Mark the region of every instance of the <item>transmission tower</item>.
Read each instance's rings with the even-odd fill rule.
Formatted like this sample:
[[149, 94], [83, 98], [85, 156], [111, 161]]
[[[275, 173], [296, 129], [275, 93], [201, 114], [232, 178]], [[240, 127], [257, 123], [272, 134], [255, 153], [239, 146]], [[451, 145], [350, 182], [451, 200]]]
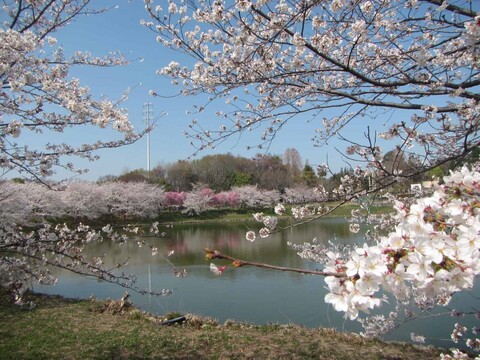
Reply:
[[[152, 121], [153, 113], [153, 105], [149, 102], [148, 102], [144, 104], [143, 109], [143, 120], [147, 127], [148, 129], [150, 126], [150, 122]], [[150, 132], [147, 132], [146, 137], [147, 142], [146, 155], [147, 169], [146, 169], [149, 174], [151, 169], [150, 166]]]

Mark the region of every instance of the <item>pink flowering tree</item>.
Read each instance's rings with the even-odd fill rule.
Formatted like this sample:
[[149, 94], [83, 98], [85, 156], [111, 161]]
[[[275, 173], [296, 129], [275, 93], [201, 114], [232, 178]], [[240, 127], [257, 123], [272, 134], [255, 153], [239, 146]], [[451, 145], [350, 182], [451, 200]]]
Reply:
[[[340, 179], [340, 184], [327, 195], [343, 203], [357, 198], [372, 198], [396, 184], [445, 164], [453, 167], [479, 147], [480, 9], [477, 1], [469, 0], [386, 0], [287, 1], [283, 0], [193, 1], [170, 1], [166, 7], [163, 2], [145, 0], [150, 19], [143, 23], [156, 34], [158, 43], [192, 58], [183, 64], [173, 61], [157, 71], [170, 79], [182, 95], [209, 94], [208, 104], [198, 104], [199, 111], [208, 111], [208, 105], [218, 101], [231, 105], [231, 111], [218, 111], [219, 127], [207, 129], [205, 123], [194, 120], [186, 133], [198, 150], [216, 146], [230, 136], [255, 129], [260, 136], [255, 145], [261, 148], [267, 147], [285, 125], [298, 117], [318, 124], [313, 137], [315, 145], [321, 146], [339, 139], [345, 141], [344, 158], [356, 165]], [[430, 197], [400, 200], [390, 195], [383, 194], [396, 205], [397, 215], [374, 218], [369, 214], [353, 213], [352, 231], [358, 231], [359, 221], [376, 221], [376, 228], [388, 232], [388, 236], [370, 233], [367, 245], [343, 253], [332, 249], [305, 256], [324, 263], [326, 280], [330, 293], [325, 300], [352, 319], [383, 302], [376, 295], [380, 288], [391, 292], [396, 300], [414, 299], [420, 305], [445, 304], [453, 292], [469, 288], [477, 274], [477, 261], [459, 249], [468, 242], [475, 258], [480, 250], [474, 239], [480, 237], [478, 217], [478, 172], [474, 169], [462, 168], [451, 173]], [[294, 217], [314, 219], [332, 210], [302, 207], [292, 209]], [[365, 126], [363, 136], [347, 138], [348, 129], [355, 124]], [[273, 231], [275, 221], [257, 216], [264, 224], [262, 237]], [[249, 232], [246, 239], [253, 241], [257, 237]], [[279, 204], [276, 209], [280, 214], [286, 210]], [[470, 339], [466, 345], [473, 347], [476, 341]], [[210, 252], [211, 257], [221, 256], [216, 252]], [[236, 265], [248, 263], [237, 259]]]
[[[142, 134], [135, 133], [126, 113], [120, 106], [125, 97], [115, 100], [95, 97], [70, 71], [76, 66], [93, 67], [108, 67], [128, 64], [122, 55], [112, 53], [104, 57], [97, 57], [78, 51], [67, 57], [61, 45], [57, 44], [55, 34], [77, 17], [85, 15], [93, 15], [107, 10], [91, 7], [90, 0], [36, 1], [8, 0], [2, 2], [2, 21], [0, 27], [0, 170], [2, 174], [13, 174], [55, 187], [47, 178], [61, 169], [81, 174], [84, 170], [75, 168], [69, 158], [97, 159], [96, 150], [127, 145], [139, 139]], [[101, 229], [94, 229], [82, 224], [71, 228], [65, 225], [52, 226], [45, 223], [26, 229], [22, 228], [35, 212], [40, 218], [49, 211], [48, 197], [29, 208], [18, 209], [22, 212], [28, 212], [25, 217], [2, 214], [8, 209], [9, 196], [2, 196], [13, 189], [2, 181], [1, 186], [0, 208], [2, 212], [0, 226], [0, 285], [13, 292], [19, 304], [27, 284], [32, 281], [47, 284], [55, 283], [56, 279], [50, 271], [50, 267], [60, 267], [82, 275], [93, 277], [141, 291], [136, 285], [134, 276], [126, 275], [119, 270], [104, 267], [101, 257], [87, 258], [82, 252], [83, 244], [104, 239], [123, 242], [127, 236], [115, 233], [109, 225]], [[64, 133], [88, 127], [102, 132], [97, 139], [84, 143], [63, 143]], [[86, 204], [78, 204], [80, 208], [72, 209], [72, 214], [93, 215], [85, 212]], [[44, 141], [45, 147], [32, 145], [32, 135], [40, 145]], [[39, 193], [34, 185], [28, 196]], [[28, 198], [23, 198], [24, 203], [32, 204]], [[76, 184], [77, 188], [80, 192], [80, 184]], [[24, 188], [31, 186], [25, 183]]]
[[177, 208], [182, 207], [187, 195], [187, 193], [183, 192], [170, 192], [165, 192], [165, 196], [164, 200], [163, 205], [167, 207], [173, 207]]
[[213, 196], [212, 201], [213, 205], [220, 208], [228, 208], [232, 209], [237, 207], [238, 206], [240, 201], [237, 193], [233, 191], [225, 191], [227, 192], [222, 192], [218, 193]]
[[240, 201], [237, 193], [233, 191], [230, 191], [226, 193], [226, 203], [230, 208], [234, 208], [238, 207]]

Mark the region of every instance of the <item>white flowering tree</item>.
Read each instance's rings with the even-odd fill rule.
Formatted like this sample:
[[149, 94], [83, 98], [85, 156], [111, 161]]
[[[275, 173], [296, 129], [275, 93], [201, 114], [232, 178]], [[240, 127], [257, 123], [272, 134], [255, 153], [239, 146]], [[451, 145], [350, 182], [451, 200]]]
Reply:
[[[134, 131], [125, 111], [118, 106], [124, 99], [113, 101], [106, 99], [96, 99], [78, 79], [70, 76], [71, 68], [77, 66], [109, 67], [128, 64], [124, 56], [112, 54], [101, 58], [77, 51], [70, 57], [65, 56], [63, 48], [56, 44], [55, 33], [78, 16], [95, 14], [104, 11], [91, 8], [89, 0], [56, 1], [4, 1], [2, 7], [2, 23], [0, 29], [0, 78], [1, 82], [0, 99], [0, 168], [3, 173], [14, 171], [32, 179], [40, 180], [55, 173], [55, 169], [60, 167], [72, 171], [83, 172], [67, 160], [70, 155], [92, 160], [96, 160], [95, 150], [106, 148], [113, 148], [134, 142], [140, 137]], [[122, 134], [120, 139], [109, 141], [95, 141], [89, 144], [70, 145], [61, 142], [62, 136], [58, 136], [66, 131], [88, 125], [100, 128], [110, 127]], [[40, 137], [44, 134], [60, 139], [58, 143], [48, 143], [42, 148], [31, 147], [26, 141], [29, 135]]]
[[[375, 193], [396, 183], [447, 163], [454, 166], [479, 146], [480, 108], [480, 3], [472, 0], [336, 0], [330, 1], [304, 0], [170, 1], [163, 10], [164, 3], [145, 0], [150, 19], [143, 23], [154, 32], [162, 45], [188, 55], [195, 61], [182, 64], [174, 61], [158, 70], [159, 74], [169, 77], [183, 95], [209, 94], [209, 103], [220, 101], [230, 104], [230, 111], [217, 111], [222, 123], [217, 129], [206, 129], [205, 124], [194, 120], [186, 134], [198, 150], [215, 146], [234, 134], [256, 129], [259, 133], [258, 147], [266, 147], [287, 122], [298, 117], [319, 123], [314, 135], [314, 143], [320, 147], [335, 138], [346, 141], [344, 157], [361, 164], [341, 179], [341, 184], [329, 196], [344, 201]], [[445, 304], [453, 292], [471, 287], [478, 270], [480, 227], [478, 215], [479, 173], [474, 169], [464, 169], [452, 173], [432, 196], [411, 203], [395, 200], [397, 215], [379, 220], [378, 228], [390, 229], [389, 236], [369, 235], [373, 242], [347, 253], [322, 249], [314, 244], [302, 250], [317, 249], [319, 254], [310, 253], [305, 257], [325, 263], [324, 274], [330, 293], [325, 300], [352, 319], [361, 312], [378, 306], [383, 300], [375, 295], [381, 288], [391, 292], [400, 303], [413, 297], [419, 305]], [[364, 138], [346, 139], [346, 131], [353, 124], [365, 124]], [[293, 217], [320, 216], [314, 208], [294, 209]], [[270, 219], [265, 226], [262, 237], [273, 231]], [[243, 260], [233, 259], [237, 266], [252, 264]], [[212, 250], [210, 257], [229, 257]], [[246, 238], [252, 241], [257, 237], [249, 231]], [[469, 340], [467, 345], [475, 348], [475, 340]], [[358, 232], [358, 224], [352, 223], [351, 229]], [[204, 103], [196, 108], [205, 111]], [[397, 156], [384, 156], [389, 151]]]
[[[0, 29], [0, 177], [9, 174], [17, 175], [48, 185], [53, 185], [47, 178], [60, 169], [81, 173], [83, 170], [75, 168], [68, 158], [77, 157], [92, 160], [97, 158], [95, 151], [104, 148], [114, 148], [132, 143], [143, 135], [135, 133], [125, 111], [119, 107], [124, 98], [114, 101], [103, 98], [97, 98], [70, 73], [74, 66], [108, 67], [128, 64], [123, 56], [114, 53], [100, 58], [78, 51], [69, 56], [65, 55], [62, 46], [56, 44], [55, 33], [81, 15], [93, 15], [107, 10], [93, 7], [88, 0], [6, 0], [1, 3]], [[9, 195], [16, 190], [5, 182], [0, 182], [0, 206], [2, 215], [0, 225], [0, 284], [15, 294], [17, 301], [21, 303], [23, 292], [32, 281], [47, 284], [55, 283], [56, 279], [49, 270], [51, 266], [63, 268], [82, 275], [94, 277], [140, 291], [135, 284], [135, 277], [124, 273], [119, 269], [104, 268], [101, 257], [87, 258], [82, 252], [82, 247], [87, 243], [103, 239], [109, 239], [120, 242], [125, 241], [128, 236], [115, 233], [109, 225], [98, 231], [81, 224], [72, 228], [61, 224], [53, 226], [47, 224], [23, 227], [34, 215], [51, 215], [47, 210], [51, 204], [40, 191], [43, 201], [33, 204], [26, 198], [23, 203], [30, 204], [31, 208], [17, 208], [18, 212], [7, 215], [9, 207], [19, 204], [9, 204]], [[77, 131], [88, 126], [95, 128], [112, 128], [110, 141], [105, 133], [101, 139], [82, 144], [63, 144], [64, 132]], [[43, 133], [51, 140], [42, 147], [31, 146], [31, 138], [42, 139]], [[72, 213], [85, 212], [85, 203], [77, 203], [80, 207], [72, 209]], [[22, 187], [34, 189], [29, 195], [39, 194], [38, 189], [28, 183]]]
[[157, 40], [165, 46], [191, 56], [196, 62], [183, 64], [173, 61], [158, 72], [172, 78], [183, 96], [207, 92], [211, 100], [218, 99], [232, 105], [232, 112], [217, 112], [224, 123], [219, 129], [207, 129], [195, 120], [186, 134], [199, 149], [214, 146], [233, 134], [254, 129], [260, 130], [260, 146], [265, 146], [286, 123], [299, 115], [319, 121], [314, 140], [320, 145], [332, 137], [342, 136], [342, 130], [350, 123], [371, 118], [389, 125], [377, 135], [388, 140], [410, 158], [414, 168], [401, 174], [391, 163], [388, 168], [382, 165], [383, 152], [372, 133], [366, 132], [366, 142], [360, 143], [360, 139], [350, 139], [349, 154], [367, 162], [370, 171], [382, 174], [381, 181], [383, 185], [405, 176], [466, 155], [479, 144], [477, 129], [478, 110], [478, 41], [480, 37], [478, 7], [474, 1], [457, 1], [450, 5], [448, 1], [370, 1], [338, 0], [329, 2], [313, 1], [170, 1], [166, 10], [154, 1], [146, 1], [151, 20], [143, 23], [157, 34]]

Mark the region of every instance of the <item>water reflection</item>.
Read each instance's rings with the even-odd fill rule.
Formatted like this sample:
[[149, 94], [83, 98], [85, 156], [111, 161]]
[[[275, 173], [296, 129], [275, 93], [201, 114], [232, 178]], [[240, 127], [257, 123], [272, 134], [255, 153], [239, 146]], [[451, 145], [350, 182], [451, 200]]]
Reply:
[[[289, 229], [265, 239], [259, 239], [252, 244], [245, 239], [245, 231], [257, 230], [252, 223], [187, 225], [176, 226], [168, 230], [165, 238], [145, 238], [146, 242], [156, 247], [163, 255], [175, 250], [172, 262], [180, 269], [185, 268], [190, 276], [183, 278], [171, 277], [171, 268], [159, 257], [152, 257], [149, 247], [138, 248], [135, 239], [121, 246], [107, 242], [92, 244], [85, 249], [85, 253], [90, 256], [108, 254], [105, 265], [109, 266], [129, 259], [126, 272], [137, 274], [140, 287], [155, 289], [169, 288], [175, 290], [173, 296], [159, 298], [132, 294], [134, 303], [145, 310], [159, 314], [173, 311], [194, 313], [215, 318], [222, 322], [228, 319], [258, 323], [276, 322], [301, 324], [310, 327], [325, 326], [347, 331], [361, 331], [357, 322], [345, 321], [341, 314], [328, 307], [323, 300], [326, 293], [323, 280], [319, 277], [247, 267], [236, 269], [229, 267], [220, 278], [209, 271], [209, 261], [205, 260], [204, 249], [209, 248], [227, 253], [235, 257], [282, 266], [303, 268], [316, 266], [303, 260], [287, 245], [287, 241], [299, 244], [316, 238], [320, 242], [326, 244], [330, 239], [346, 245], [361, 241], [361, 236], [349, 232], [347, 222], [342, 219], [325, 219]], [[74, 274], [61, 271], [59, 283], [54, 287], [43, 287], [37, 290], [73, 297], [85, 298], [94, 295], [99, 298], [119, 298], [124, 290], [119, 287], [79, 277]], [[411, 323], [392, 334], [389, 339], [408, 341], [411, 331], [428, 335], [434, 345], [447, 346], [453, 345], [437, 340], [441, 338], [448, 338], [454, 323], [458, 320], [447, 317], [437, 317]], [[461, 303], [465, 310], [476, 306], [478, 300], [472, 296], [454, 297], [454, 305]], [[382, 310], [388, 314], [391, 305], [385, 304]], [[228, 263], [217, 259], [216, 265], [223, 265]], [[479, 294], [478, 287], [472, 293]]]

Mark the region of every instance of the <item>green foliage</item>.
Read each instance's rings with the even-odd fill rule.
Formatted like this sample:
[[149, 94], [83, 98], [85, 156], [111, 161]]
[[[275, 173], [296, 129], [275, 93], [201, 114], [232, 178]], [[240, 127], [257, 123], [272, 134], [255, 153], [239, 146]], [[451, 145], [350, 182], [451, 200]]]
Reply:
[[123, 182], [145, 182], [147, 179], [147, 172], [143, 169], [135, 169], [137, 170], [130, 171], [123, 174], [118, 177], [117, 180]]
[[198, 175], [194, 173], [194, 170], [191, 163], [187, 161], [178, 161], [176, 164], [170, 165], [167, 171], [166, 184], [166, 191], [189, 191], [193, 189], [193, 185], [198, 181]]
[[301, 176], [302, 181], [307, 185], [307, 186], [312, 187], [316, 186], [318, 182], [318, 178], [315, 173], [314, 169], [307, 162], [304, 167]]
[[[142, 169], [127, 171], [119, 176], [108, 175], [98, 179], [98, 182], [115, 181], [136, 182], [146, 182], [163, 186], [166, 191], [191, 191], [195, 185], [202, 184], [216, 192], [227, 191], [234, 187], [240, 187], [248, 185], [256, 185], [261, 189], [282, 191], [286, 188], [301, 185], [312, 187], [322, 185], [329, 191], [337, 187], [340, 183], [341, 177], [351, 173], [351, 169], [343, 168], [328, 178], [325, 174], [317, 175], [314, 168], [307, 162], [300, 170], [301, 160], [300, 154], [294, 149], [288, 148], [283, 156], [268, 154], [259, 154], [252, 159], [230, 154], [222, 154], [208, 155], [192, 161], [185, 160], [162, 166], [158, 165], [148, 173]], [[387, 171], [400, 171], [404, 174], [415, 172], [418, 168], [415, 162], [405, 158], [405, 154], [397, 149], [387, 152], [384, 157], [384, 165]], [[439, 176], [448, 172], [448, 168], [455, 165], [450, 164], [430, 170], [429, 174], [424, 174], [414, 177], [392, 191], [403, 192], [407, 190], [410, 183], [431, 180], [432, 175]], [[478, 149], [464, 158], [464, 162], [471, 162], [479, 156], [480, 150]]]
[[234, 186], [239, 187], [253, 184], [253, 175], [251, 174], [246, 173], [242, 172], [236, 172], [234, 176]]
[[428, 180], [429, 179], [435, 178], [437, 179], [441, 179], [445, 175], [443, 169], [439, 166], [436, 167], [428, 171], [426, 176]]
[[466, 164], [471, 164], [476, 162], [479, 161], [480, 157], [480, 147], [477, 146], [462, 159], [462, 160], [451, 166], [453, 168], [465, 165]]

